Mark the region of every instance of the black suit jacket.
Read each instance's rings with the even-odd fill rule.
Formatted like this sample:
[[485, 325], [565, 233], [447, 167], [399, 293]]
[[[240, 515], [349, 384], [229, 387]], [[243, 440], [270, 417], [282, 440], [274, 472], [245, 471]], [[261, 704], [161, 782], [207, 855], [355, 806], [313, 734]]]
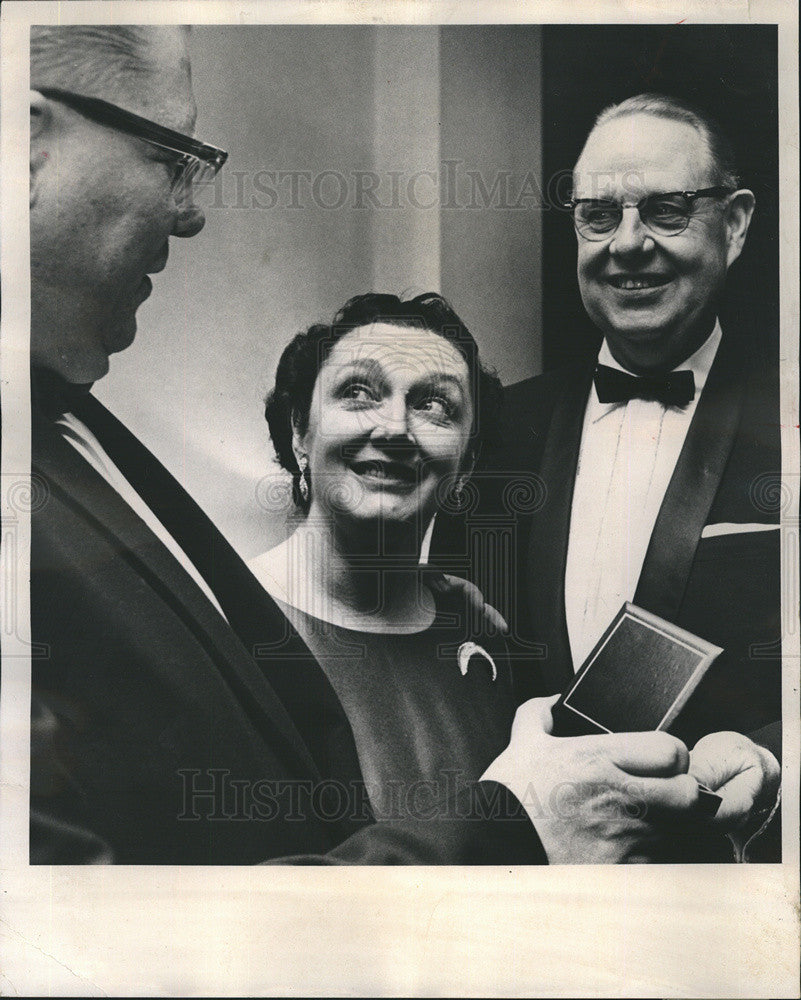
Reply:
[[491, 782], [465, 787], [449, 816], [423, 822], [375, 823], [365, 798], [352, 733], [334, 691], [298, 635], [209, 519], [156, 460], [109, 412], [90, 396], [73, 407], [206, 579], [225, 612], [227, 623], [182, 566], [98, 473], [77, 454], [38, 406], [34, 406], [32, 470], [44, 500], [32, 514], [31, 573], [31, 622], [34, 645], [31, 780], [31, 862], [80, 862], [237, 864], [271, 860], [316, 863], [531, 863], [545, 860], [535, 831], [510, 793]]
[[[724, 648], [675, 732], [691, 746], [701, 734], [726, 729], [749, 733], [780, 757], [781, 670], [780, 573], [780, 458], [777, 378], [751, 359], [746, 345], [724, 335], [657, 517], [633, 602]], [[432, 545], [439, 565], [474, 570], [474, 578], [508, 616], [522, 688], [530, 695], [560, 693], [575, 674], [566, 626], [564, 582], [572, 499], [585, 409], [596, 359], [515, 384], [506, 390], [506, 443], [477, 474], [475, 499], [467, 515], [440, 521]], [[714, 537], [701, 537], [707, 525], [772, 525], [767, 531], [733, 531]], [[494, 574], [481, 565], [489, 551], [495, 555]]]

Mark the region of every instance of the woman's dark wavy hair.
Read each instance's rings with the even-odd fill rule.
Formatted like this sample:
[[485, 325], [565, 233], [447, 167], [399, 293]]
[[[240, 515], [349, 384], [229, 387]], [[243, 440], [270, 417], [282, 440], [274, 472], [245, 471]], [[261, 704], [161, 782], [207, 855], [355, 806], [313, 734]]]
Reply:
[[382, 323], [431, 331], [447, 340], [463, 358], [467, 366], [472, 390], [474, 415], [469, 448], [475, 458], [481, 450], [498, 442], [500, 434], [502, 387], [497, 375], [482, 366], [476, 341], [461, 319], [442, 296], [429, 291], [407, 301], [391, 294], [369, 293], [351, 298], [337, 313], [330, 324], [315, 324], [295, 336], [283, 351], [276, 370], [275, 386], [266, 399], [265, 414], [278, 462], [293, 475], [293, 498], [299, 507], [306, 509], [299, 487], [301, 474], [292, 447], [293, 427], [303, 434], [307, 428], [313, 393], [318, 374], [336, 343], [351, 330], [375, 323]]

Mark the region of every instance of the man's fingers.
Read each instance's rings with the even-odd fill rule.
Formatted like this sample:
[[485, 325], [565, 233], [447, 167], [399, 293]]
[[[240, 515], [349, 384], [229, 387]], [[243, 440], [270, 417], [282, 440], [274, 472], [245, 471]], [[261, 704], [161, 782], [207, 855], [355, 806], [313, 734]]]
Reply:
[[670, 734], [663, 732], [612, 733], [598, 738], [605, 743], [604, 752], [608, 753], [611, 761], [622, 770], [632, 775], [655, 776], [668, 777], [686, 772], [689, 764], [689, 753], [685, 744]]
[[482, 591], [473, 583], [463, 578], [449, 574], [442, 573], [441, 580], [444, 584], [446, 589], [458, 594], [462, 595], [466, 598], [477, 608], [482, 608], [484, 603]]
[[485, 602], [481, 589], [472, 582], [460, 577], [442, 573], [437, 575], [429, 573], [428, 578], [429, 585], [439, 593], [443, 594], [452, 593], [460, 595], [469, 602], [474, 611], [484, 616], [502, 633], [508, 633], [508, 624], [500, 613], [491, 605]]
[[716, 790], [722, 799], [721, 805], [715, 817], [715, 823], [722, 825], [736, 825], [748, 817], [754, 808], [756, 799], [760, 789], [760, 782], [758, 776], [752, 771], [745, 771], [732, 778], [723, 786]]
[[484, 614], [496, 629], [503, 634], [507, 634], [509, 630], [508, 624], [502, 615], [491, 604], [484, 603], [483, 608]]
[[741, 734], [729, 732], [712, 733], [698, 741], [690, 755], [689, 771], [700, 781], [714, 790], [727, 788], [732, 781], [746, 776], [763, 798], [774, 799], [780, 780], [780, 766], [772, 753]]
[[718, 732], [707, 735], [697, 742], [690, 756], [689, 770], [698, 780], [714, 790], [722, 786], [736, 775], [760, 762], [754, 751], [754, 744], [739, 734], [730, 732]]
[[459, 594], [469, 601], [473, 609], [486, 617], [499, 632], [506, 634], [509, 630], [507, 622], [499, 612], [491, 605], [485, 602], [480, 588], [471, 582], [460, 577], [429, 570], [426, 576], [429, 586], [438, 593], [442, 594], [453, 593]]
[[514, 721], [512, 733], [515, 738], [534, 738], [538, 735], [548, 734], [552, 732], [553, 725], [552, 708], [560, 696], [556, 695], [548, 697], [530, 699], [521, 705], [517, 710]]
[[[675, 737], [663, 732], [637, 732], [557, 738], [556, 743], [581, 755], [589, 763], [594, 759], [597, 764], [608, 764], [633, 776], [670, 777], [688, 770], [689, 754], [685, 745]], [[559, 696], [530, 699], [518, 708], [513, 725], [513, 737], [517, 739], [535, 738], [552, 732], [553, 724], [552, 708]]]
[[768, 808], [775, 802], [780, 781], [780, 766], [772, 753], [741, 734], [730, 732], [717, 732], [700, 739], [693, 749], [690, 760], [690, 773], [713, 789], [723, 799], [714, 821], [719, 826], [735, 828], [747, 822], [762, 809]]
[[640, 777], [632, 780], [628, 786], [628, 793], [633, 802], [640, 803], [642, 810], [639, 818], [659, 820], [662, 813], [693, 813], [698, 806], [699, 796], [698, 783], [690, 775], [682, 773], [672, 777], [658, 778]]
[[546, 801], [555, 808], [563, 810], [585, 808], [591, 813], [626, 822], [637, 822], [650, 825], [687, 819], [695, 816], [699, 799], [698, 783], [687, 774], [666, 778], [635, 777], [619, 773], [605, 780], [588, 780], [577, 776], [573, 781], [564, 781], [555, 786]]

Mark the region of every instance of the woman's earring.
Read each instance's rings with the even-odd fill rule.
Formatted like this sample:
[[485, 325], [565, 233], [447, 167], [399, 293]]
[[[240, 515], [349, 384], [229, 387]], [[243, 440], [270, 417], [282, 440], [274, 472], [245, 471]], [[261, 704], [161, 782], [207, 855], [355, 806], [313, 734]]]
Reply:
[[300, 472], [298, 487], [301, 497], [306, 504], [308, 504], [310, 494], [308, 478], [308, 457], [303, 455], [298, 458], [298, 464]]
[[464, 492], [464, 479], [458, 478], [453, 488], [453, 498], [457, 505], [461, 504]]

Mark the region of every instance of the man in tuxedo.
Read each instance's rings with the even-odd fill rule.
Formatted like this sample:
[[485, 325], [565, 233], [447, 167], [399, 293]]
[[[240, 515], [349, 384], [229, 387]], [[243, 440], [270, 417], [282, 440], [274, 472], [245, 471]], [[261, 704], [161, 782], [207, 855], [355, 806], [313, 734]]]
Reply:
[[[507, 389], [509, 446], [496, 465], [505, 474], [538, 473], [542, 500], [518, 528], [514, 630], [532, 655], [529, 675], [538, 691], [563, 691], [625, 601], [631, 601], [724, 648], [676, 730], [689, 745], [713, 729], [747, 733], [778, 754], [780, 694], [779, 510], [768, 501], [781, 473], [776, 373], [760, 362], [759, 334], [721, 329], [718, 312], [728, 271], [741, 253], [754, 209], [754, 194], [740, 185], [730, 143], [713, 122], [677, 100], [659, 95], [639, 95], [601, 113], [575, 166], [571, 207], [578, 247], [578, 282], [584, 306], [604, 337], [598, 356]], [[758, 744], [731, 735], [711, 737], [724, 752], [727, 740], [762, 758], [768, 754]], [[767, 796], [760, 817], [773, 805]]]
[[[32, 515], [31, 621], [34, 644], [31, 782], [31, 860], [36, 863], [249, 863], [265, 860], [324, 863], [528, 863], [625, 860], [646, 857], [665, 815], [696, 823], [699, 798], [686, 747], [663, 733], [603, 737], [592, 744], [549, 736], [549, 702], [533, 701], [519, 710], [509, 745], [481, 782], [459, 788], [444, 814], [376, 824], [365, 795], [352, 733], [307, 648], [211, 522], [154, 457], [88, 390], [108, 372], [110, 354], [125, 349], [136, 335], [136, 311], [152, 290], [150, 276], [166, 266], [170, 237], [193, 238], [205, 224], [192, 187], [221, 168], [226, 153], [192, 138], [195, 117], [184, 29], [140, 27], [32, 28], [31, 93], [32, 467], [46, 500]], [[570, 809], [560, 808], [557, 794], [567, 783], [573, 790]], [[724, 803], [723, 812], [744, 809], [741, 803]]]

